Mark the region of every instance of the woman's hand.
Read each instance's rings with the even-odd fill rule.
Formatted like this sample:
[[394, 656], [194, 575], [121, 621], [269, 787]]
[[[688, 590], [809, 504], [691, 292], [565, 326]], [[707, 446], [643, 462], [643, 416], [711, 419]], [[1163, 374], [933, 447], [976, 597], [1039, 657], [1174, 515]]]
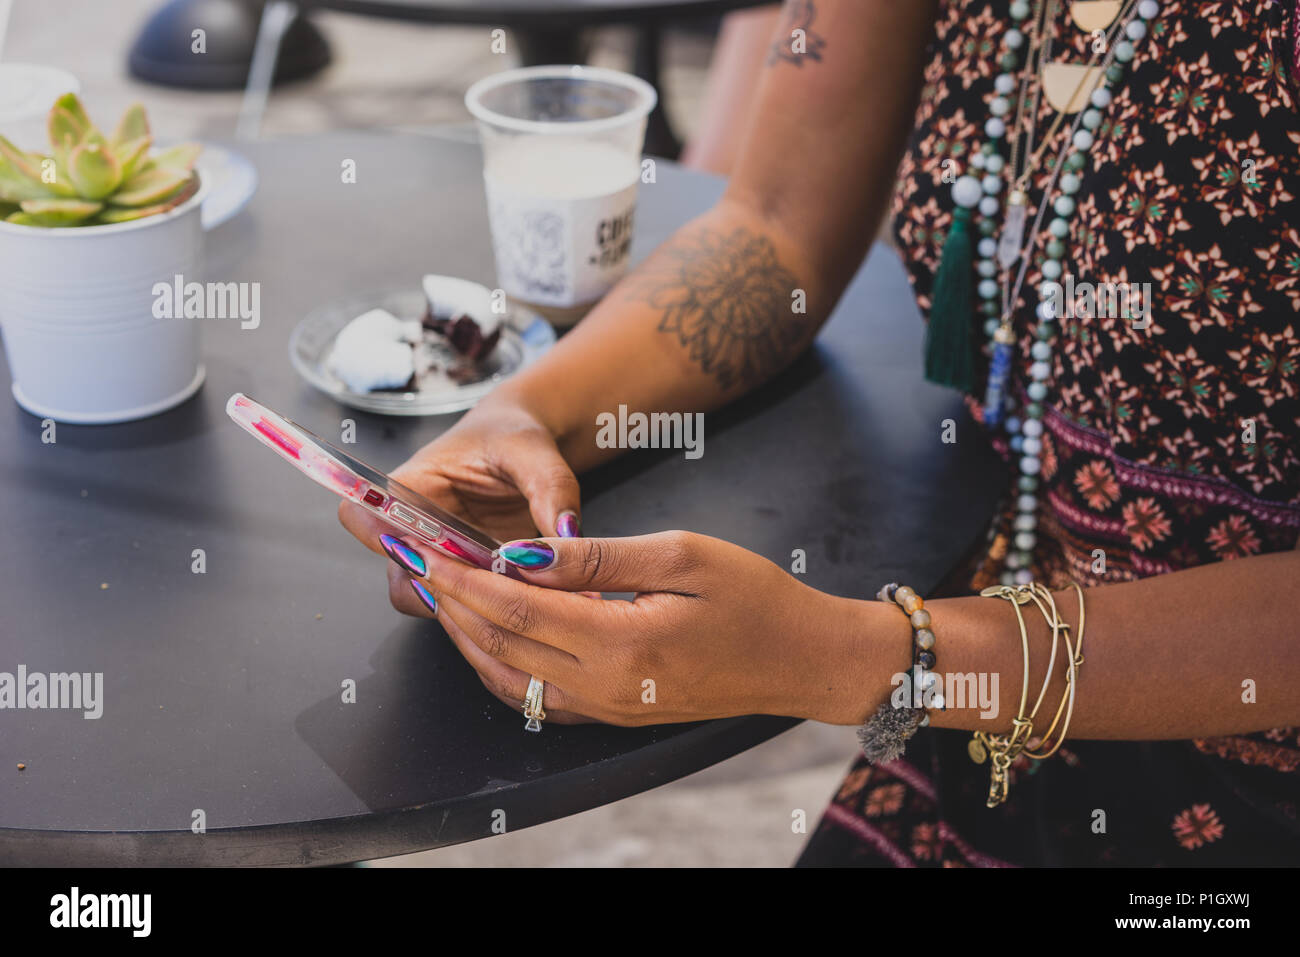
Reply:
[[[426, 446], [391, 474], [395, 479], [500, 540], [532, 535], [538, 530], [563, 536], [577, 536], [580, 525], [579, 487], [575, 475], [563, 459], [550, 432], [523, 408], [504, 402], [485, 402], [476, 407], [440, 438]], [[341, 523], [368, 548], [381, 553], [388, 552], [383, 537], [394, 532], [391, 527], [355, 503], [343, 501], [338, 509]], [[522, 681], [526, 688], [528, 677], [495, 660], [487, 659], [474, 645], [449, 629], [452, 639], [489, 689]], [[413, 616], [432, 617], [427, 605], [410, 586], [409, 578], [396, 564], [388, 563], [389, 600], [398, 611]], [[558, 722], [590, 720], [578, 715], [556, 714]]]
[[[623, 539], [546, 539], [506, 543], [499, 554], [524, 573], [528, 583], [463, 564], [424, 546], [393, 548], [393, 582], [412, 595], [425, 591], [436, 616], [493, 693], [514, 708], [521, 708], [530, 674], [544, 679], [547, 720], [567, 722], [589, 718], [620, 725], [639, 725], [765, 713], [856, 725], [884, 699], [892, 672], [906, 666], [911, 634], [902, 615], [885, 618], [864, 602], [829, 596], [806, 586], [769, 561], [730, 543], [704, 536], [676, 531]], [[635, 601], [593, 600], [577, 592], [636, 592]]]
[[[435, 441], [427, 445], [391, 474], [393, 478], [501, 541], [537, 533], [576, 536], [580, 522], [579, 486], [574, 474], [561, 455], [550, 432], [523, 408], [508, 403], [482, 403]], [[367, 547], [381, 553], [380, 535], [393, 529], [357, 504], [344, 501], [339, 508], [340, 522]], [[402, 594], [399, 610], [414, 613], [406, 594]]]

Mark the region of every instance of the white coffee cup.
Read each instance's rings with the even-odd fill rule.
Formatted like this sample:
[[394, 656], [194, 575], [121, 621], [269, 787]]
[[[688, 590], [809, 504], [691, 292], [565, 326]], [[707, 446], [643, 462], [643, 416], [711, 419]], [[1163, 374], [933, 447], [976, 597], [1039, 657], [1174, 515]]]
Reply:
[[508, 296], [540, 311], [558, 325], [574, 322], [613, 286], [627, 269], [641, 167], [646, 118], [657, 102], [656, 90], [643, 80], [617, 71], [581, 66], [539, 66], [501, 72], [475, 83], [466, 94], [466, 106], [476, 118], [482, 141], [489, 221], [500, 284]]

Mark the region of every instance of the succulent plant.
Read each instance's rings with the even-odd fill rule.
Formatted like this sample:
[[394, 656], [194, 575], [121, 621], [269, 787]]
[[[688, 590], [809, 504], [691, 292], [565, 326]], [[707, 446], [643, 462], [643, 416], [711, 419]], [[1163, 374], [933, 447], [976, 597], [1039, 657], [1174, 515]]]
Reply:
[[24, 152], [0, 135], [0, 218], [11, 223], [42, 227], [90, 226], [124, 222], [163, 213], [190, 198], [199, 186], [193, 167], [200, 151], [199, 144], [185, 143], [154, 152], [145, 109], [138, 103], [127, 109], [112, 136], [107, 138], [92, 124], [76, 94], [60, 96], [49, 113], [48, 127], [52, 155]]

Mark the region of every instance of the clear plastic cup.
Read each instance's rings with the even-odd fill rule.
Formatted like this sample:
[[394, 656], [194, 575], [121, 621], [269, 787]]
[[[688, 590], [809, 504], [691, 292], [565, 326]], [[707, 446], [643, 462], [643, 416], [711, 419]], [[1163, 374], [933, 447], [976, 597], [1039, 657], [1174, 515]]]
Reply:
[[509, 297], [539, 311], [557, 326], [571, 325], [611, 288], [627, 269], [641, 166], [646, 119], [658, 100], [654, 87], [636, 77], [613, 70], [580, 66], [539, 66], [501, 72], [475, 83], [466, 93], [466, 106], [477, 121], [482, 143], [490, 228], [500, 284]]

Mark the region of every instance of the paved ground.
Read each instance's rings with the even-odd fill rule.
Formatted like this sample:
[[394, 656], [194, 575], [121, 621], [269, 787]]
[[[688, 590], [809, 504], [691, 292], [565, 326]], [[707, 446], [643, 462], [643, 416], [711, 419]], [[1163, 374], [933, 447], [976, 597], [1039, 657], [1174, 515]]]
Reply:
[[[676, 865], [785, 866], [796, 857], [805, 837], [791, 831], [794, 811], [805, 811], [810, 829], [836, 787], [855, 746], [852, 730], [807, 723], [773, 741], [699, 774], [632, 799], [543, 826], [481, 842], [376, 863], [382, 866], [548, 865]], [[324, 13], [316, 19], [333, 45], [335, 63], [321, 75], [274, 92], [263, 128], [264, 135], [290, 135], [346, 127], [419, 127], [468, 120], [462, 102], [463, 90], [477, 78], [513, 64], [513, 58], [491, 55], [486, 29], [423, 27]], [[171, 136], [232, 136], [240, 94], [180, 92], [142, 85], [126, 76], [126, 52], [139, 25], [160, 0], [17, 0], [1, 57], [8, 60], [56, 65], [78, 74], [91, 112], [109, 125], [125, 106], [138, 98], [147, 105], [155, 127]], [[688, 32], [669, 35], [662, 95], [680, 133], [692, 129], [709, 53], [708, 39]], [[592, 62], [625, 69], [630, 62], [631, 38], [614, 29], [599, 32]]]
[[[323, 12], [313, 18], [330, 40], [334, 62], [316, 77], [276, 89], [265, 119], [264, 134], [277, 135], [340, 128], [416, 126], [469, 120], [462, 101], [465, 88], [481, 77], [518, 63], [513, 53], [491, 54], [489, 28], [425, 26]], [[144, 100], [157, 127], [174, 136], [233, 136], [241, 95], [237, 92], [178, 91], [141, 84], [126, 75], [127, 52], [141, 24], [162, 0], [14, 0], [10, 28], [0, 56], [10, 61], [46, 63], [78, 74], [92, 115], [115, 117], [133, 100]], [[667, 43], [663, 94], [681, 133], [691, 129], [710, 49], [707, 37], [680, 31]], [[632, 39], [625, 30], [610, 28], [597, 31], [592, 63], [626, 69], [631, 63]]]

